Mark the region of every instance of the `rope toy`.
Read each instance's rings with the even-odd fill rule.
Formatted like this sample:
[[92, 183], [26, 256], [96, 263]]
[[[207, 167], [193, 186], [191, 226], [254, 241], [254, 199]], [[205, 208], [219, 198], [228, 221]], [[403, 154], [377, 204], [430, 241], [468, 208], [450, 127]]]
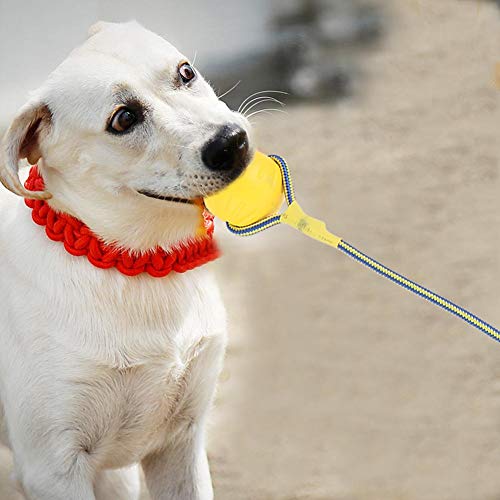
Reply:
[[[230, 232], [240, 236], [249, 236], [281, 223], [286, 224], [298, 230], [307, 236], [338, 249], [355, 260], [397, 284], [462, 319], [500, 343], [500, 331], [473, 314], [449, 300], [414, 282], [378, 262], [327, 230], [325, 223], [306, 214], [296, 201], [289, 167], [284, 159], [276, 155], [266, 156], [258, 152], [254, 159], [243, 174], [225, 189], [218, 193], [205, 199], [205, 204], [210, 212], [225, 221]], [[278, 211], [284, 198], [288, 207], [280, 215]]]
[[[215, 259], [220, 255], [213, 238], [214, 224], [212, 215], [204, 211], [203, 216], [202, 231], [203, 235], [193, 241], [181, 243], [169, 251], [159, 248], [145, 253], [133, 252], [112, 245], [108, 245], [100, 239], [81, 221], [67, 214], [58, 212], [52, 209], [46, 201], [39, 200], [25, 199], [26, 205], [32, 209], [32, 218], [35, 223], [45, 227], [45, 231], [50, 240], [62, 242], [66, 251], [74, 256], [86, 256], [91, 264], [101, 269], [115, 268], [121, 273], [127, 276], [135, 276], [144, 273], [156, 278], [162, 278], [173, 272], [182, 273], [204, 264]], [[29, 176], [25, 183], [26, 190], [34, 191], [44, 191], [44, 182], [36, 166], [31, 168]]]

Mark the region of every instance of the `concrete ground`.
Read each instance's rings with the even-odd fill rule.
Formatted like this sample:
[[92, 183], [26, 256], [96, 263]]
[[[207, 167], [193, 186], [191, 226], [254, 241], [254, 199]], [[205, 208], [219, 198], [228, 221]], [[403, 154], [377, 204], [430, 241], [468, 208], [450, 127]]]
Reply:
[[[209, 434], [209, 449], [217, 500], [500, 500], [500, 346], [462, 322], [375, 275], [339, 253], [282, 227], [244, 241], [225, 234], [222, 225], [218, 230], [225, 255], [216, 265], [230, 318], [230, 343]], [[500, 81], [494, 81], [500, 58], [500, 17], [495, 3], [466, 0], [385, 0], [389, 35], [365, 58], [365, 78], [360, 96], [333, 106], [320, 105], [289, 108], [289, 116], [277, 115], [256, 120], [261, 150], [285, 155], [294, 170], [297, 195], [308, 212], [327, 220], [331, 229], [379, 260], [470, 309], [495, 325], [500, 325], [500, 223], [498, 140]], [[0, 500], [17, 500], [6, 482], [9, 459], [5, 453], [0, 476]]]

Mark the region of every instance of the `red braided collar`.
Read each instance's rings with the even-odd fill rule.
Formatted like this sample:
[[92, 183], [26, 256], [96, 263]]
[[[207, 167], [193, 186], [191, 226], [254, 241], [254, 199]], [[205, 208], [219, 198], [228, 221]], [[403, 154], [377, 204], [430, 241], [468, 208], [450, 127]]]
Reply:
[[[25, 199], [26, 205], [32, 209], [32, 217], [35, 223], [45, 227], [45, 232], [51, 240], [63, 242], [66, 251], [75, 256], [81, 256], [86, 255], [90, 263], [99, 268], [106, 269], [114, 267], [120, 272], [128, 276], [135, 276], [145, 272], [152, 276], [161, 278], [173, 271], [181, 273], [202, 265], [218, 257], [219, 253], [213, 238], [213, 216], [206, 211], [203, 214], [206, 235], [191, 242], [182, 243], [168, 252], [160, 248], [151, 251], [144, 254], [136, 255], [126, 250], [121, 250], [106, 244], [101, 240], [82, 222], [68, 214], [57, 212], [50, 207], [47, 202], [38, 200]], [[25, 183], [26, 189], [33, 191], [44, 190], [44, 182], [36, 166], [31, 168], [29, 176]]]

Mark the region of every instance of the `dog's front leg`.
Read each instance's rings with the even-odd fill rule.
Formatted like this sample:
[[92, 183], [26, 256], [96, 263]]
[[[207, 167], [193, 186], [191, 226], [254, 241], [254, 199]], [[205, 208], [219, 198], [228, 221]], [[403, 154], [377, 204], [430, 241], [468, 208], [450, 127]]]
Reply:
[[162, 450], [145, 458], [142, 463], [149, 492], [153, 500], [213, 500], [213, 492], [210, 474], [203, 436], [203, 429], [196, 424], [191, 426], [187, 431], [179, 435], [165, 446]]
[[[21, 474], [16, 474], [23, 493], [28, 500], [95, 500], [95, 496], [92, 481], [89, 477], [89, 471], [85, 464], [85, 457], [74, 456], [75, 461], [73, 467], [67, 474], [62, 474], [54, 469], [48, 457], [38, 462], [28, 462], [23, 464], [22, 470]], [[44, 454], [40, 452], [40, 458]]]
[[[92, 455], [81, 443], [82, 432], [77, 428], [83, 426], [84, 419], [76, 423], [62, 417], [69, 413], [67, 409], [44, 391], [44, 387], [32, 382], [25, 396], [14, 398], [18, 393], [12, 392], [5, 405], [9, 440], [14, 460], [14, 476], [25, 497], [29, 500], [95, 500], [94, 488], [95, 468]], [[39, 402], [50, 400], [52, 413], [48, 412]], [[9, 387], [20, 387], [13, 381]]]

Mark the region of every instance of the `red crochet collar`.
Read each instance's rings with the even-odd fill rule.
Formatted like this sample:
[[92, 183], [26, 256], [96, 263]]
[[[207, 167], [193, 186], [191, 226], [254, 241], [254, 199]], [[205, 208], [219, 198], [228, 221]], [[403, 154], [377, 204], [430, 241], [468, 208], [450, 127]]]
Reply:
[[[161, 278], [173, 271], [181, 273], [202, 265], [217, 258], [220, 253], [213, 239], [214, 224], [212, 215], [205, 210], [203, 216], [205, 235], [190, 242], [183, 242], [168, 252], [160, 248], [148, 252], [143, 254], [135, 255], [130, 251], [118, 249], [111, 245], [107, 245], [99, 238], [82, 222], [70, 215], [53, 210], [46, 201], [25, 199], [26, 205], [32, 209], [32, 217], [35, 223], [45, 227], [45, 232], [51, 240], [63, 242], [66, 251], [75, 256], [86, 256], [90, 263], [99, 268], [104, 269], [115, 268], [120, 272], [128, 276], [135, 276], [145, 272], [154, 277]], [[29, 176], [25, 183], [26, 190], [39, 191], [44, 189], [44, 182], [36, 166], [31, 168]]]

